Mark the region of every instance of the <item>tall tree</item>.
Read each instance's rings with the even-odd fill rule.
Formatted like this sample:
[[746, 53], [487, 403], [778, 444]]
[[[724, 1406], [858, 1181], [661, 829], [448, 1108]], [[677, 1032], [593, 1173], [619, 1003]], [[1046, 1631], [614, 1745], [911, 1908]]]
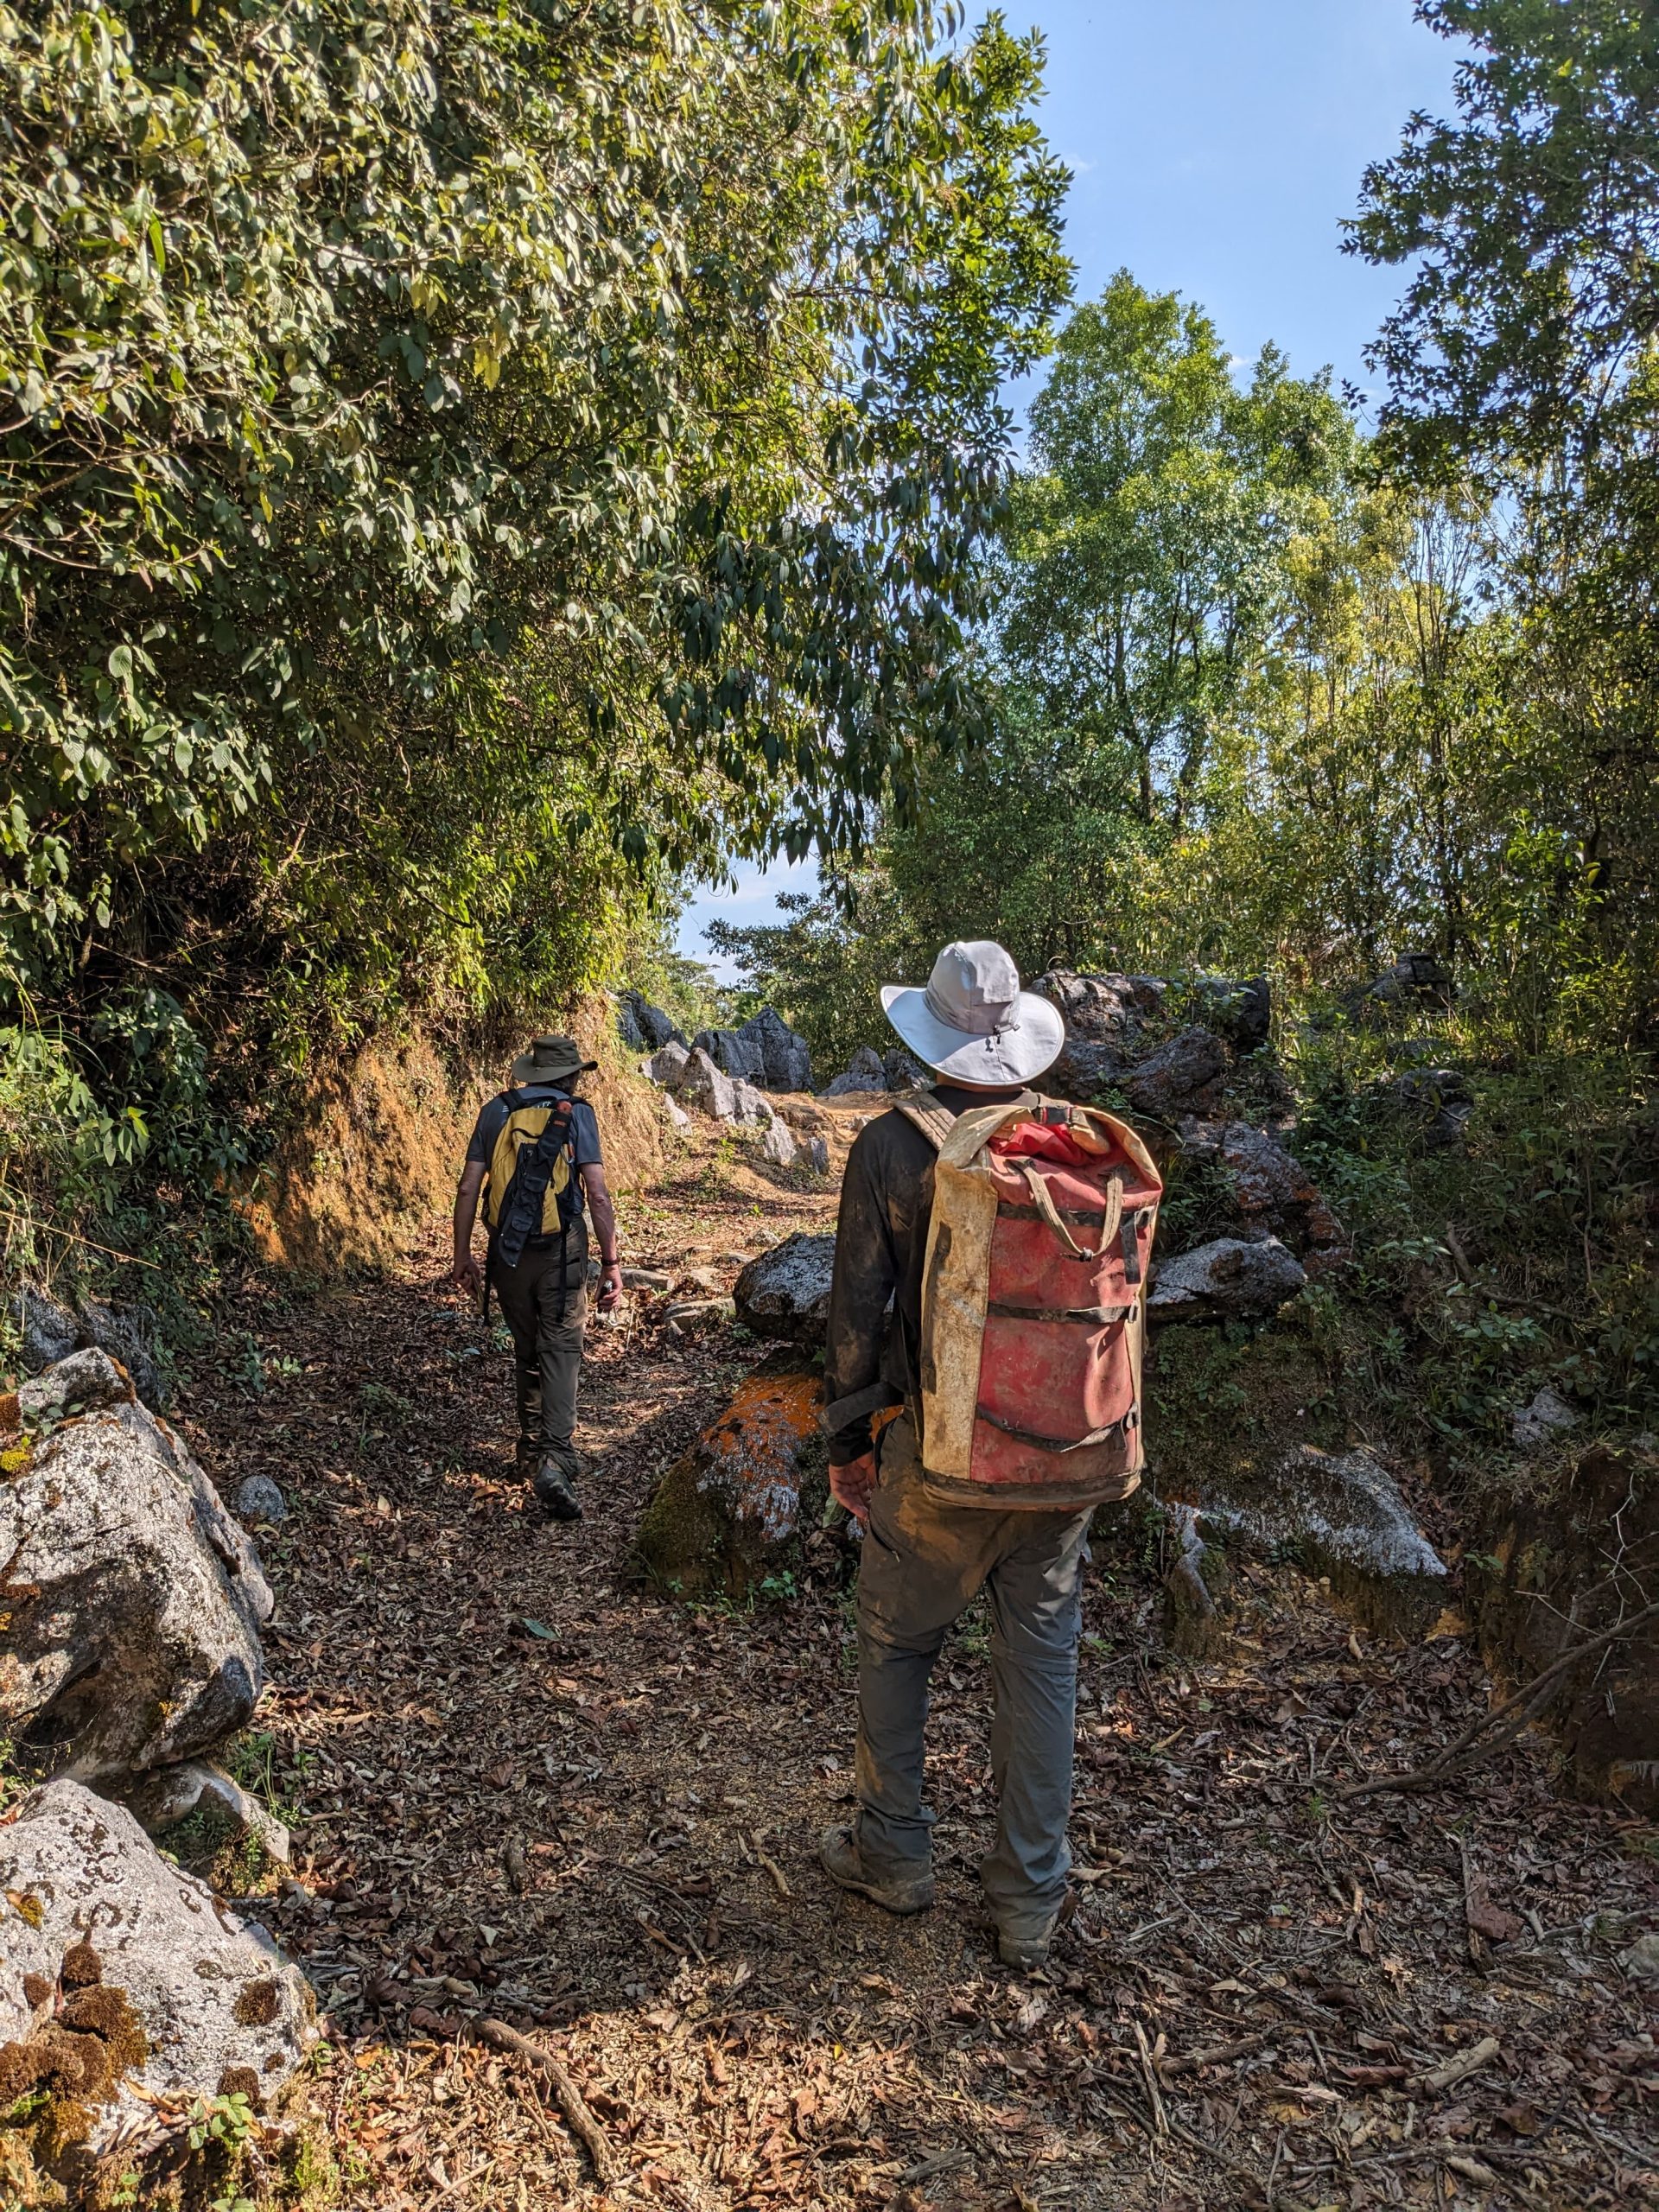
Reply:
[[1151, 296], [1123, 271], [1099, 300], [1078, 309], [1059, 339], [1056, 365], [1031, 411], [1031, 470], [1014, 499], [999, 644], [1007, 661], [1078, 745], [1106, 745], [1132, 764], [1141, 822], [1182, 833], [1200, 789], [1213, 737], [1273, 613], [1277, 562], [1305, 498], [1339, 473], [1351, 437], [1344, 415], [1323, 383], [1298, 383], [1270, 347], [1242, 392], [1212, 323], [1174, 295]]

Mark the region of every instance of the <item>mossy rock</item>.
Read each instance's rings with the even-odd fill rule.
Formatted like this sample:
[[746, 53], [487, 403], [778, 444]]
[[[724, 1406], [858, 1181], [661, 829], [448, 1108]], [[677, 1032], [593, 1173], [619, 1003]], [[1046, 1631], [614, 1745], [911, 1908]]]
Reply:
[[804, 1532], [817, 1524], [828, 1497], [827, 1447], [818, 1424], [824, 1396], [821, 1373], [788, 1354], [762, 1363], [741, 1384], [726, 1410], [662, 1476], [652, 1492], [634, 1542], [635, 1562], [643, 1576], [679, 1596], [745, 1601], [799, 1567]]

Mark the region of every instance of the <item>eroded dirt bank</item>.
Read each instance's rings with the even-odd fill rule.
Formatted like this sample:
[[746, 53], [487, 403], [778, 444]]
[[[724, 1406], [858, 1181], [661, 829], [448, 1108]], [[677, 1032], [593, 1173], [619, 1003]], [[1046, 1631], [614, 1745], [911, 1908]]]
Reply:
[[[1013, 1980], [995, 1968], [971, 1872], [990, 1820], [983, 1621], [966, 1622], [941, 1667], [933, 1726], [942, 1897], [932, 1914], [905, 1924], [833, 1893], [816, 1870], [816, 1834], [847, 1805], [854, 1722], [849, 1596], [826, 1539], [796, 1589], [754, 1612], [696, 1611], [629, 1584], [627, 1548], [652, 1480], [763, 1349], [728, 1331], [674, 1341], [639, 1319], [594, 1337], [585, 1401], [589, 1518], [575, 1530], [532, 1525], [511, 1485], [505, 1355], [435, 1282], [444, 1253], [435, 1230], [406, 1248], [391, 1278], [302, 1298], [269, 1277], [238, 1300], [249, 1353], [198, 1373], [187, 1399], [190, 1433], [227, 1487], [260, 1470], [283, 1482], [296, 1516], [269, 1548], [280, 1598], [267, 1711], [274, 1787], [299, 1807], [298, 1873], [268, 1916], [313, 1975], [332, 2031], [320, 2078], [353, 2205], [379, 2208], [632, 2204], [945, 2208], [1618, 2204], [1654, 2187], [1652, 1993], [1624, 1965], [1659, 1904], [1653, 1831], [1554, 1795], [1540, 1743], [1453, 1791], [1375, 1800], [1330, 1818], [1330, 1771], [1409, 1765], [1453, 1736], [1487, 1693], [1455, 1619], [1427, 1644], [1397, 1650], [1351, 1631], [1292, 1567], [1247, 1573], [1241, 1637], [1225, 1665], [1176, 1662], [1159, 1644], [1157, 1585], [1129, 1539], [1102, 1541], [1089, 1579], [1077, 1819], [1080, 1910], [1046, 1980]], [[732, 1166], [733, 1151], [701, 1137], [624, 1211], [625, 1257], [637, 1264], [709, 1265], [829, 1217], [832, 1197]], [[609, 2191], [529, 2069], [472, 2039], [483, 2013], [518, 2024], [564, 2060], [616, 2150]]]

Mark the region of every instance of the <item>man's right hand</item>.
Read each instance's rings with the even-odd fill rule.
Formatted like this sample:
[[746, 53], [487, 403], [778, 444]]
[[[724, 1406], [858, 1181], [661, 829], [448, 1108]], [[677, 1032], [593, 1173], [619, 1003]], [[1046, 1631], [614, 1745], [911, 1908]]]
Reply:
[[877, 1478], [874, 1451], [841, 1466], [831, 1465], [829, 1471], [830, 1488], [834, 1497], [861, 1524], [866, 1519]]
[[475, 1299], [481, 1294], [483, 1281], [481, 1270], [476, 1258], [469, 1252], [455, 1258], [449, 1274], [449, 1280]]

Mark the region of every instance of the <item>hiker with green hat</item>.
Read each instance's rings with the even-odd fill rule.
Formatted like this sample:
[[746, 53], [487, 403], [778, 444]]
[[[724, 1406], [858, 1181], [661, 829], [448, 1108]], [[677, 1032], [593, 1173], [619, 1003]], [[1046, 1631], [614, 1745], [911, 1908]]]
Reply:
[[[493, 1289], [514, 1341], [518, 1428], [518, 1464], [546, 1516], [571, 1522], [583, 1515], [574, 1484], [582, 1467], [573, 1440], [585, 1324], [588, 1247], [583, 1200], [598, 1235], [601, 1263], [598, 1308], [607, 1313], [620, 1300], [621, 1281], [613, 1205], [605, 1180], [596, 1118], [591, 1104], [574, 1095], [582, 1075], [596, 1068], [568, 1035], [539, 1035], [510, 1068], [510, 1087], [483, 1107], [470, 1140], [454, 1205], [452, 1281], [486, 1303]], [[471, 1249], [481, 1192], [488, 1242], [482, 1270]]]

